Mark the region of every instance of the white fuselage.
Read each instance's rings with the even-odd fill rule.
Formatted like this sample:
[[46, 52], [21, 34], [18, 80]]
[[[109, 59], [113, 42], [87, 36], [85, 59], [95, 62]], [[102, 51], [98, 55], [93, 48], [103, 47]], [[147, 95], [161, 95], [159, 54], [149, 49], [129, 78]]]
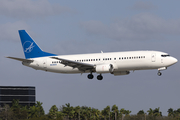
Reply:
[[25, 30], [19, 30], [19, 34], [24, 53], [26, 59], [22, 58], [12, 57], [6, 57], [8, 58], [16, 60], [21, 61], [23, 65], [34, 68], [34, 69], [58, 73], [65, 73], [69, 74], [74, 73], [91, 73], [87, 75], [88, 79], [93, 79], [94, 77], [93, 73], [95, 72], [99, 74], [97, 77], [98, 80], [102, 80], [103, 78], [102, 74], [106, 73], [110, 73], [116, 76], [117, 75], [128, 75], [131, 71], [140, 70], [157, 69], [158, 71], [158, 76], [161, 76], [162, 73], [159, 71], [167, 69], [170, 66], [174, 64], [178, 61], [176, 58], [172, 57], [166, 53], [158, 51], [139, 51], [117, 52], [102, 53], [87, 54], [67, 55], [63, 55], [59, 56], [55, 54], [49, 53], [42, 50], [38, 45], [29, 35]]
[[[113, 73], [115, 73], [125, 71], [144, 70], [151, 69], [155, 69], [162, 70], [176, 63], [177, 59], [168, 55], [167, 53], [156, 51], [130, 51], [128, 52], [115, 52], [103, 53], [87, 54], [67, 55], [57, 56], [57, 57], [74, 61], [78, 62], [91, 64], [95, 66], [110, 64], [113, 65], [114, 71], [113, 69]], [[52, 59], [52, 58], [48, 56], [49, 57], [42, 57], [31, 59], [35, 61], [29, 63], [23, 62], [23, 65], [25, 65], [33, 68], [38, 70], [42, 70], [51, 72], [62, 73], [83, 73], [96, 72], [98, 71], [93, 71], [85, 70], [87, 71], [82, 71], [77, 68], [75, 68], [68, 66], [63, 65], [60, 60]], [[100, 73], [110, 73], [107, 71], [103, 71], [105, 72], [97, 72]], [[104, 68], [105, 67], [101, 68], [104, 69]]]

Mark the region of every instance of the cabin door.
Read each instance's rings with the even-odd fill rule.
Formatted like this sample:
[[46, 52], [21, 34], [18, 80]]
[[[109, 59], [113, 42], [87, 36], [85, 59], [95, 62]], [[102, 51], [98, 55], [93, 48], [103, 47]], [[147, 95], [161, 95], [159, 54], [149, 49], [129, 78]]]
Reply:
[[156, 54], [154, 53], [152, 53], [151, 58], [152, 62], [155, 62], [156, 60]]
[[47, 68], [47, 59], [43, 59], [43, 67], [46, 68]]

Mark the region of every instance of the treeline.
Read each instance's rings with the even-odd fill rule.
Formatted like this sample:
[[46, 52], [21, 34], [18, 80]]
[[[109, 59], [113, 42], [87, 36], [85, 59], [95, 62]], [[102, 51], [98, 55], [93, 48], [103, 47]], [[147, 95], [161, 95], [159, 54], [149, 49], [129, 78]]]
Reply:
[[70, 106], [70, 103], [63, 105], [58, 109], [56, 105], [53, 105], [50, 109], [48, 113], [49, 114], [45, 114], [41, 101], [40, 103], [38, 100], [34, 106], [27, 107], [29, 106], [23, 106], [19, 105], [19, 101], [17, 100], [13, 100], [12, 102], [12, 106], [6, 105], [0, 108], [0, 120], [180, 120], [180, 108], [176, 110], [171, 109], [173, 108], [168, 109], [168, 116], [162, 116], [162, 114], [160, 110], [160, 108], [151, 109], [151, 107], [146, 113], [142, 110], [141, 110], [135, 115], [130, 115], [131, 111], [123, 108], [118, 110], [118, 106], [114, 105], [112, 107], [108, 106], [101, 110], [85, 106], [75, 106], [77, 107]]

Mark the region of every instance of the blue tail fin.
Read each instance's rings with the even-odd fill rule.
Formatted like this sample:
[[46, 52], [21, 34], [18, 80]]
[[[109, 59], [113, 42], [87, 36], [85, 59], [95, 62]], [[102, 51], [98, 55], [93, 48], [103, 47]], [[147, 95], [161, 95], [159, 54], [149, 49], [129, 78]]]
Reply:
[[25, 54], [26, 59], [40, 57], [53, 56], [57, 56], [54, 54], [48, 53], [41, 50], [40, 48], [33, 40], [26, 32], [25, 30], [19, 30], [19, 33], [22, 45], [24, 52], [24, 56]]

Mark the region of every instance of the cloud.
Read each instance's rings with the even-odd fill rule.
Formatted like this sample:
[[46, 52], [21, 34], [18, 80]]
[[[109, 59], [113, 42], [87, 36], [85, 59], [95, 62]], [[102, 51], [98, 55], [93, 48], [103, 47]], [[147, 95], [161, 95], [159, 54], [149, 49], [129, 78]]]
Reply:
[[52, 4], [47, 1], [49, 0], [35, 0], [37, 1], [31, 0], [1, 0], [0, 3], [0, 15], [9, 16], [7, 17], [22, 18], [40, 17], [44, 17], [47, 16], [60, 14], [62, 13], [71, 11], [70, 8], [60, 6], [59, 4]]
[[7, 40], [14, 41], [19, 40], [18, 31], [18, 30], [22, 29], [26, 29], [26, 30], [30, 31], [28, 30], [29, 28], [29, 27], [26, 23], [21, 21], [16, 21], [18, 22], [12, 22], [14, 23], [9, 22], [4, 24], [0, 24], [0, 41], [3, 40]]
[[137, 1], [132, 7], [133, 10], [151, 10], [157, 8], [157, 7], [150, 2], [146, 1]]
[[120, 40], [141, 40], [160, 39], [165, 39], [165, 36], [177, 35], [178, 37], [180, 33], [180, 20], [178, 19], [176, 19], [166, 20], [160, 17], [147, 13], [141, 13], [143, 14], [138, 14], [126, 19], [118, 20], [108, 25], [103, 24], [101, 21], [89, 21], [81, 23], [81, 26], [88, 34], [92, 35], [96, 35], [106, 37], [113, 39]]

